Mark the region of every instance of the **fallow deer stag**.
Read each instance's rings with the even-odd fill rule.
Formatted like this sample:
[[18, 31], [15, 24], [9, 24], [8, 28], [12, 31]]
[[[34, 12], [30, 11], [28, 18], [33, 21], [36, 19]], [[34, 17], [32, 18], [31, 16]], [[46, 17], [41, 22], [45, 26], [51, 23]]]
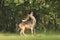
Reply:
[[[23, 34], [24, 36], [25, 32], [24, 34], [25, 30], [26, 29], [31, 29], [31, 33], [33, 34], [34, 26], [35, 28], [36, 20], [34, 16], [33, 17], [33, 12], [31, 12], [25, 20], [21, 20], [23, 21], [19, 24], [19, 27], [20, 31], [21, 29], [20, 34]], [[27, 20], [30, 18], [30, 20], [28, 22]]]

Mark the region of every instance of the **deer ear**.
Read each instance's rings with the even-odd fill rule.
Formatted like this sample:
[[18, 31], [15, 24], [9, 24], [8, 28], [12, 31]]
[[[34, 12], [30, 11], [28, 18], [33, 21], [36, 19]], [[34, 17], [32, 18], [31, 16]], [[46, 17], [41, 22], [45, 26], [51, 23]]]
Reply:
[[33, 14], [34, 13], [29, 14], [32, 16]]
[[30, 15], [33, 15], [33, 13], [32, 11]]

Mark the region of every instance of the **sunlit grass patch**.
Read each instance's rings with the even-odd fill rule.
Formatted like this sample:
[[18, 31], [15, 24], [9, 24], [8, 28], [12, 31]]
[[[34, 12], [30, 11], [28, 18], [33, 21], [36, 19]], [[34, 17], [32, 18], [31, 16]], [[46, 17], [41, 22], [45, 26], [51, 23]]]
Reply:
[[40, 34], [36, 34], [32, 36], [33, 35], [27, 34], [23, 36], [24, 35], [12, 34], [8, 34], [10, 33], [6, 34], [0, 34], [0, 40], [60, 40], [60, 35], [54, 35], [56, 34], [52, 35]]

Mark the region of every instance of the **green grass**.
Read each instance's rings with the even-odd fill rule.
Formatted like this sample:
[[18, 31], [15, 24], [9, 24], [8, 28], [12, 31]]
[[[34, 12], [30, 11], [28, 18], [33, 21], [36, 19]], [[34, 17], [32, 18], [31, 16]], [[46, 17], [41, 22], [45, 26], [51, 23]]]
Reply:
[[0, 40], [60, 40], [60, 35], [58, 34], [41, 34], [43, 33], [33, 35], [33, 36], [29, 34], [27, 34], [23, 36], [23, 35], [16, 34], [12, 33], [14, 34], [6, 33], [0, 33]]

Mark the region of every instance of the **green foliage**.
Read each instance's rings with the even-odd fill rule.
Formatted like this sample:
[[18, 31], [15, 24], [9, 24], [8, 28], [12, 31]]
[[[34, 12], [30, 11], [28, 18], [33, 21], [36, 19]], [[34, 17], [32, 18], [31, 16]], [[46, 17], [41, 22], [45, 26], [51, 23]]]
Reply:
[[[25, 18], [29, 12], [29, 11], [33, 11], [34, 12], [34, 16], [35, 16], [37, 20], [36, 29], [37, 30], [39, 31], [44, 30], [44, 32], [47, 32], [47, 30], [51, 30], [58, 31], [60, 30], [59, 28], [60, 24], [60, 13], [59, 15], [60, 11], [60, 1], [58, 0], [0, 0], [0, 5], [1, 3], [0, 8], [0, 31], [4, 32], [3, 31], [9, 32], [7, 31], [11, 32], [15, 32], [16, 30], [16, 24], [22, 23], [21, 22], [21, 20]], [[12, 29], [13, 29], [13, 30], [12, 31]]]

